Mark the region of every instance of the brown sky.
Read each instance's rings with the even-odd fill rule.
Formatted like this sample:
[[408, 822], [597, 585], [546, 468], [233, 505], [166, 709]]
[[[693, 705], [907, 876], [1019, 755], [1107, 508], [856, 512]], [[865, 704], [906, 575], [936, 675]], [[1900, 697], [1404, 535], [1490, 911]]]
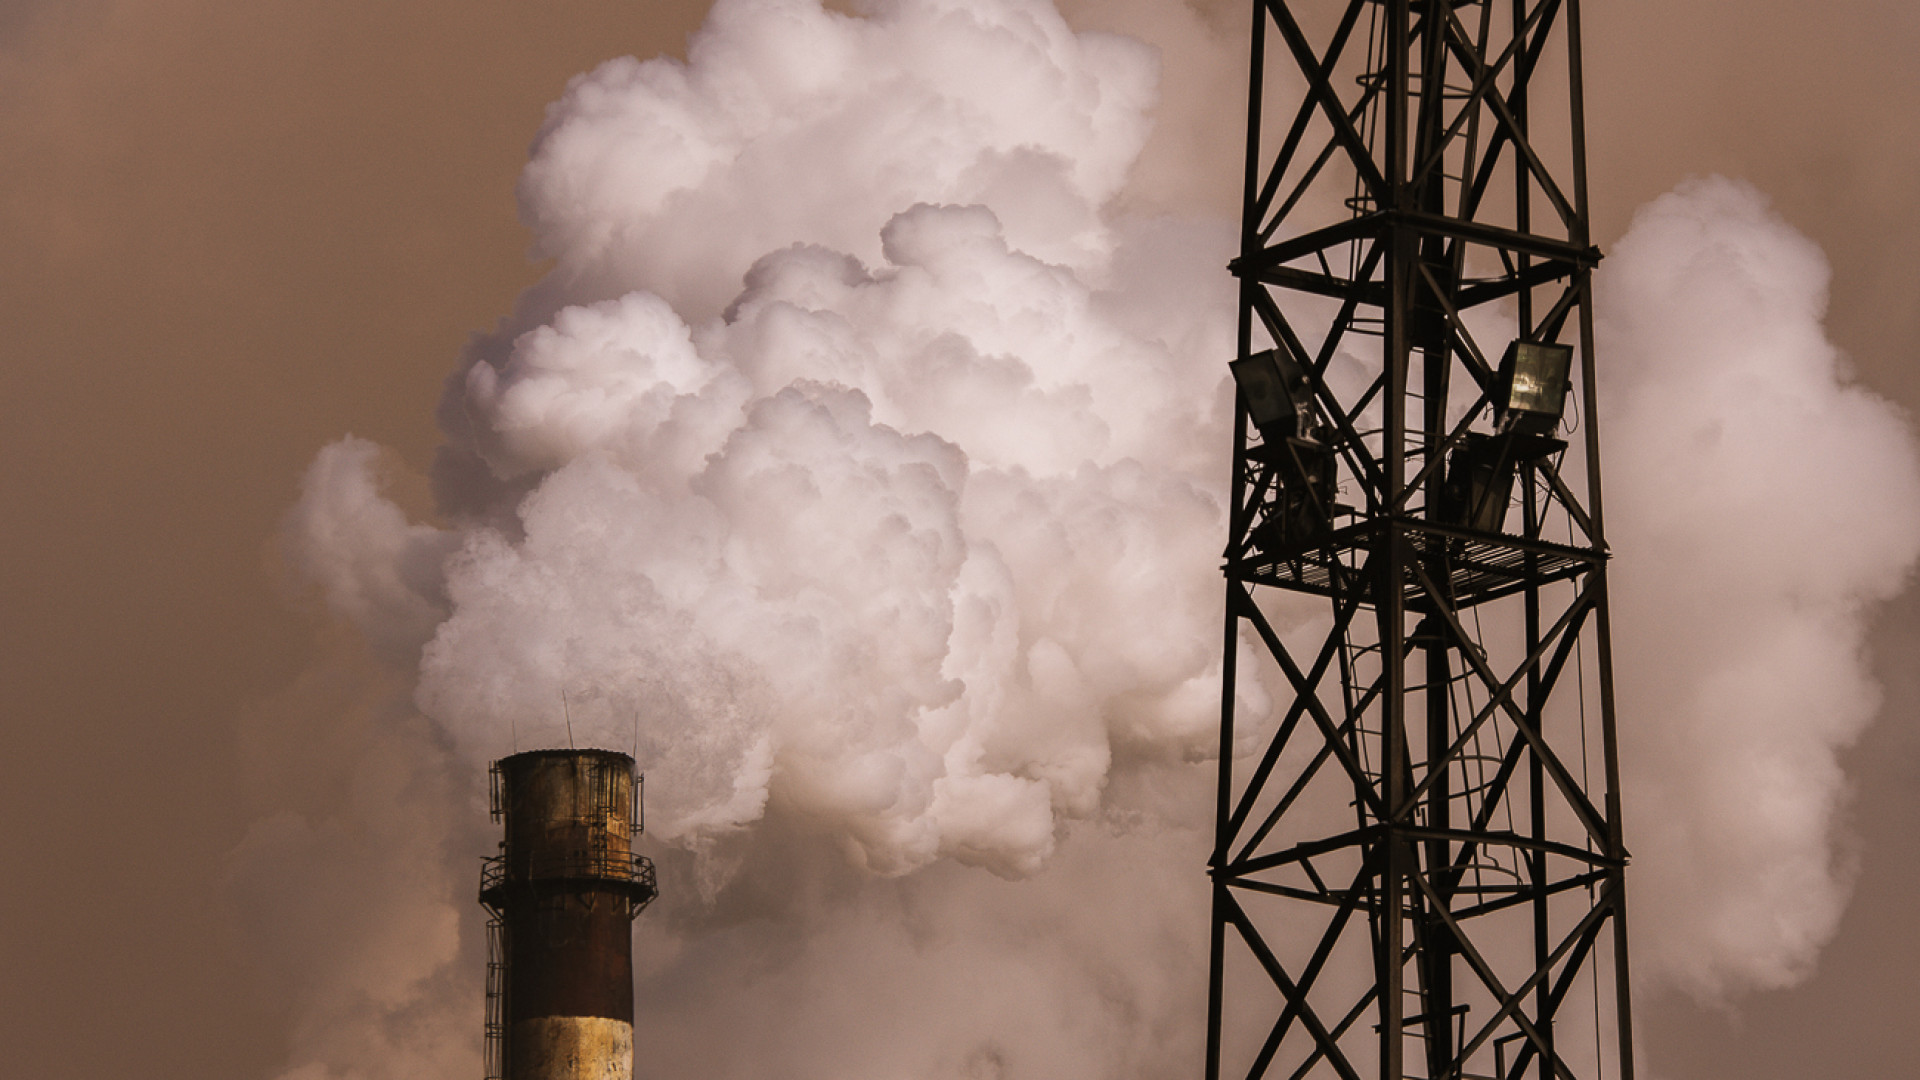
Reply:
[[[88, 0], [60, 5], [0, 4], [0, 297], [8, 349], [0, 375], [0, 702], [0, 1035], [9, 1074], [40, 1077], [263, 1077], [283, 1060], [288, 1003], [252, 980], [214, 900], [224, 860], [261, 802], [240, 776], [240, 717], [293, 679], [315, 649], [313, 624], [274, 587], [269, 541], [314, 450], [347, 431], [375, 439], [422, 467], [436, 440], [430, 418], [439, 383], [468, 332], [487, 326], [534, 277], [513, 212], [512, 182], [543, 109], [570, 76], [611, 55], [677, 50], [705, 6], [696, 0], [392, 3], [369, 0]], [[1920, 273], [1909, 253], [1920, 247], [1919, 9], [1893, 1], [1616, 0], [1588, 5], [1593, 171], [1602, 242], [1623, 229], [1631, 209], [1688, 174], [1717, 171], [1754, 181], [1836, 264], [1832, 330], [1868, 384], [1920, 412]], [[1670, 1080], [1753, 1080], [1835, 1074], [1920, 1075], [1907, 1012], [1920, 991], [1920, 938], [1907, 914], [1920, 880], [1920, 741], [1912, 718], [1920, 681], [1900, 671], [1920, 637], [1920, 604], [1908, 597], [1888, 611], [1878, 643], [1888, 711], [1851, 762], [1862, 789], [1854, 814], [1862, 870], [1859, 896], [1817, 977], [1802, 989], [1750, 999], [1724, 1017], [1675, 1004], [1647, 1010], [1649, 1050]], [[1218, 149], [1230, 193], [1238, 165], [1231, 139]]]
[[704, 5], [598, 0], [295, 3], [284, 0], [109, 0], [13, 14], [0, 58], [0, 290], [8, 349], [0, 383], [4, 506], [0, 691], [6, 710], [0, 782], [0, 1037], [12, 1076], [263, 1077], [283, 1061], [287, 1004], [254, 984], [221, 922], [214, 884], [254, 811], [238, 777], [236, 723], [243, 707], [289, 682], [310, 652], [311, 622], [282, 603], [266, 568], [268, 542], [313, 451], [346, 431], [376, 439], [423, 466], [434, 443], [431, 403], [466, 334], [489, 325], [534, 276], [514, 214], [513, 181], [544, 108], [571, 75], [612, 54], [679, 50]]

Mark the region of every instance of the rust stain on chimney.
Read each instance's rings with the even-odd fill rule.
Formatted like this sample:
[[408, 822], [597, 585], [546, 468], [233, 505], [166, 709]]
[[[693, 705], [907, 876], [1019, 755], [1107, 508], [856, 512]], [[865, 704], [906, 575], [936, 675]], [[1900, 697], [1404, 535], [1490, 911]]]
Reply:
[[606, 750], [540, 750], [516, 754], [496, 762], [492, 769], [493, 818], [506, 824], [500, 853], [486, 860], [479, 897], [491, 914], [487, 1025], [487, 1073], [492, 1080], [629, 1080], [633, 1066], [631, 921], [656, 894], [653, 865], [632, 851], [637, 799], [633, 758]]

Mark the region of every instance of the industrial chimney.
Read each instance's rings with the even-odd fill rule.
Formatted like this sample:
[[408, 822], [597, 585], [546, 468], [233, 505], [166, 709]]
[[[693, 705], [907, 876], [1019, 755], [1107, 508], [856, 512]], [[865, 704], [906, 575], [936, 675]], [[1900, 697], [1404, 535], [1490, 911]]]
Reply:
[[633, 758], [607, 750], [539, 750], [515, 754], [495, 762], [490, 770], [492, 819], [506, 823], [500, 853], [485, 860], [479, 898], [490, 913], [486, 1064], [488, 1080], [630, 1080], [633, 1066], [631, 920], [657, 895], [652, 862], [632, 852], [639, 800]]

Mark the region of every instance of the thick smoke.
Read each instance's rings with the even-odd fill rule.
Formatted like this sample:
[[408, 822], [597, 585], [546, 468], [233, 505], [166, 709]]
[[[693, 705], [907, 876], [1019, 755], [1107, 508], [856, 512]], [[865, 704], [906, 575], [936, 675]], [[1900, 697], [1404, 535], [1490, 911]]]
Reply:
[[1717, 179], [1693, 182], [1641, 209], [1600, 279], [1607, 380], [1603, 399], [1611, 542], [1619, 553], [1615, 619], [1635, 904], [1641, 972], [1703, 996], [1788, 985], [1806, 976], [1835, 929], [1851, 888], [1850, 864], [1835, 844], [1848, 787], [1837, 757], [1875, 716], [1880, 701], [1863, 646], [1871, 608], [1903, 588], [1920, 543], [1920, 484], [1910, 430], [1892, 405], [1848, 381], [1846, 365], [1823, 331], [1829, 270], [1820, 250], [1773, 214], [1757, 191]]
[[[667, 895], [639, 927], [640, 1036], [664, 1074], [900, 1077], [1159, 1076], [1192, 1070], [1204, 1011], [1205, 821], [1216, 718], [1231, 309], [1229, 222], [1128, 216], [1124, 196], [1156, 103], [1154, 50], [1124, 37], [1073, 31], [1044, 0], [894, 0], [854, 19], [805, 0], [720, 0], [684, 62], [616, 60], [576, 80], [550, 113], [521, 186], [522, 211], [553, 271], [450, 380], [440, 416], [450, 440], [434, 470], [442, 523], [415, 524], [380, 492], [377, 447], [348, 438], [321, 452], [288, 525], [290, 559], [405, 677], [433, 736], [366, 740], [356, 767], [370, 785], [334, 823], [262, 822], [235, 878], [253, 896], [299, 851], [370, 876], [485, 849], [472, 779], [494, 755], [569, 742], [637, 750]], [[1844, 785], [1832, 757], [1874, 710], [1858, 647], [1866, 605], [1896, 589], [1913, 554], [1914, 472], [1905, 430], [1881, 402], [1843, 384], [1821, 334], [1819, 256], [1734, 187], [1704, 186], [1654, 206], [1607, 267], [1610, 469], [1621, 663], [1643, 965], [1698, 989], [1776, 984], [1803, 971], [1845, 898], [1830, 846]], [[464, 888], [423, 871], [361, 951], [417, 943], [373, 990], [354, 990], [354, 956], [336, 957], [339, 991], [313, 1005], [294, 1060], [301, 1077], [439, 1075], [390, 1048], [478, 1015], [477, 917]], [[403, 837], [368, 836], [364, 820], [443, 790], [376, 783], [384, 754], [456, 776]], [[1900, 505], [1860, 509], [1891, 478]]]
[[818, 245], [881, 265], [880, 225], [914, 204], [991, 204], [1012, 248], [1051, 263], [1087, 268], [1103, 262], [1114, 243], [1098, 209], [1120, 189], [1150, 126], [1157, 70], [1152, 48], [1115, 35], [1074, 34], [1048, 3], [997, 0], [987, 3], [880, 3], [866, 20], [824, 11], [815, 0], [721, 1], [689, 48], [688, 64], [619, 58], [576, 80], [552, 111], [522, 180], [521, 205], [539, 253], [557, 261], [556, 271], [538, 297], [563, 305], [649, 289], [695, 321], [715, 313], [739, 292], [741, 274], [765, 253], [797, 243]]
[[[775, 1057], [799, 1075], [1094, 1076], [1179, 1069], [1199, 1051], [1185, 1003], [1203, 993], [1204, 841], [1184, 819], [1204, 807], [1219, 682], [1220, 464], [1229, 402], [1219, 358], [1231, 348], [1230, 225], [1107, 214], [1148, 134], [1157, 64], [1152, 49], [1118, 36], [1074, 32], [1043, 2], [883, 4], [862, 20], [801, 3], [722, 2], [681, 63], [617, 60], [576, 81], [551, 111], [521, 186], [523, 213], [556, 268], [451, 382], [440, 414], [451, 438], [434, 474], [444, 526], [417, 525], [379, 494], [377, 447], [349, 438], [322, 452], [289, 523], [289, 554], [385, 657], [418, 674], [413, 697], [470, 775], [515, 746], [604, 745], [638, 750], [668, 895], [641, 924], [641, 1042], [675, 1072], [756, 1076]], [[385, 1061], [309, 1037], [299, 1050], [312, 1075], [389, 1075]], [[322, 1007], [333, 1020], [430, 1010], [437, 983], [415, 977], [407, 995]], [[900, 1033], [876, 1039], [866, 1018], [885, 1010]], [[280, 827], [263, 824], [253, 848], [271, 850]], [[750, 1025], [755, 1039], [714, 1039]]]
[[[1060, 819], [1094, 813], [1116, 754], [1191, 760], [1207, 750], [1217, 675], [1215, 558], [1223, 525], [1211, 444], [1225, 406], [1220, 368], [1193, 358], [1222, 352], [1230, 320], [1214, 305], [1144, 319], [1112, 255], [1129, 240], [1099, 218], [1146, 132], [1154, 57], [1131, 40], [1073, 33], [1043, 4], [899, 4], [863, 21], [804, 4], [723, 3], [685, 64], [616, 61], [577, 81], [551, 113], [522, 186], [526, 215], [557, 268], [547, 290], [611, 297], [562, 307], [454, 380], [445, 409], [462, 429], [442, 468], [461, 524], [441, 533], [410, 524], [370, 495], [368, 446], [343, 441], [316, 463], [295, 533], [336, 608], [392, 650], [421, 649], [417, 701], [477, 763], [525, 741], [634, 745], [655, 776], [649, 820], [662, 838], [693, 843], [761, 820], [774, 800], [842, 839], [862, 866], [895, 875], [948, 856], [1010, 875], [1033, 873], [1052, 851]], [[724, 282], [735, 293], [722, 316], [705, 316]]]

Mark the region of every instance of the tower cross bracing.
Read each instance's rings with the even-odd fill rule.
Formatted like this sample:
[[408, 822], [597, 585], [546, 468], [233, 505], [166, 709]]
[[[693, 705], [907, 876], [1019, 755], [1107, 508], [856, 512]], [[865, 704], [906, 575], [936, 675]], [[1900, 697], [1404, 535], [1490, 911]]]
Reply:
[[1601, 256], [1589, 239], [1579, 0], [1254, 0], [1241, 252], [1231, 265], [1240, 289], [1232, 516], [1224, 567], [1227, 592], [1206, 1076], [1359, 1080], [1583, 1080], [1633, 1076], [1622, 837], [1608, 618], [1590, 275]]

